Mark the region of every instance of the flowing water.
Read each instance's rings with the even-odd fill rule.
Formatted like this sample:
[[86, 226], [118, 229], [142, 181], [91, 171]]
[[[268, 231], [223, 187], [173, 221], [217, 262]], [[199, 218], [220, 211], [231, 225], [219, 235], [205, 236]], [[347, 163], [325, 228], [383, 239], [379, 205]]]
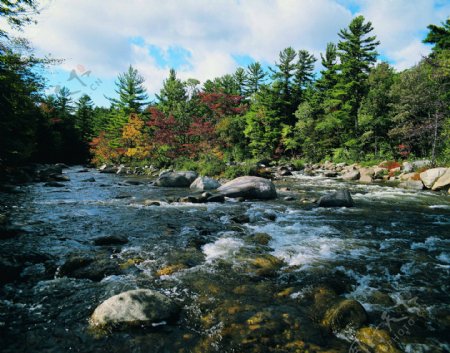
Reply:
[[[353, 184], [317, 177], [295, 176], [277, 184], [280, 198], [267, 202], [236, 202], [228, 199], [224, 204], [196, 204], [169, 202], [174, 198], [187, 195], [187, 189], [169, 189], [153, 187], [148, 179], [101, 174], [93, 170], [82, 174], [76, 166], [64, 171], [71, 179], [64, 188], [45, 187], [42, 182], [20, 187], [19, 193], [0, 194], [0, 213], [7, 213], [20, 233], [0, 240], [0, 255], [17, 273], [0, 288], [0, 346], [3, 352], [332, 352], [350, 352], [355, 343], [353, 330], [332, 333], [321, 326], [311, 299], [315, 289], [326, 286], [342, 298], [357, 299], [370, 315], [368, 325], [388, 331], [400, 350], [407, 352], [448, 352], [450, 325], [449, 273], [450, 269], [450, 197], [443, 193], [407, 191], [386, 186]], [[113, 295], [135, 288], [153, 288], [172, 298], [182, 309], [176, 322], [156, 327], [143, 327], [100, 334], [89, 329], [89, 318], [96, 306]], [[356, 207], [331, 209], [317, 208], [301, 199], [317, 198], [326, 193], [344, 187], [351, 189]], [[128, 243], [121, 245], [95, 246], [92, 239], [106, 235], [120, 235], [128, 237]], [[86, 266], [72, 272], [64, 272], [62, 265], [73, 257], [89, 259]], [[283, 196], [294, 196], [295, 201], [284, 201]], [[160, 200], [160, 206], [152, 205], [149, 200]], [[95, 182], [84, 181], [93, 177]]]

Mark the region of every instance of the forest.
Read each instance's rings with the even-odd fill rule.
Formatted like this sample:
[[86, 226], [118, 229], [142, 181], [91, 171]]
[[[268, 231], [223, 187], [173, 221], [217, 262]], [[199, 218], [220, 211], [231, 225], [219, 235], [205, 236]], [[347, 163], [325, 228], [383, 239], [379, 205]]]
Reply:
[[[338, 33], [339, 42], [328, 44], [318, 59], [304, 49], [289, 47], [281, 50], [273, 65], [267, 68], [260, 62], [254, 62], [222, 77], [212, 78], [203, 83], [193, 77], [183, 82], [172, 68], [154, 102], [150, 100], [141, 74], [131, 66], [116, 78], [116, 97], [109, 97], [110, 107], [97, 107], [86, 93], [74, 102], [68, 88], [62, 87], [55, 94], [45, 95], [44, 71], [58, 61], [36, 57], [27, 42], [2, 30], [0, 34], [0, 167], [11, 167], [37, 162], [90, 163], [94, 165], [121, 163], [134, 166], [152, 165], [158, 168], [169, 167], [193, 169], [205, 174], [226, 176], [229, 167], [239, 165], [241, 169], [256, 161], [305, 163], [322, 161], [372, 163], [377, 161], [428, 158], [436, 165], [448, 165], [450, 161], [450, 19], [441, 24], [430, 24], [423, 42], [432, 45], [432, 52], [411, 68], [398, 72], [387, 62], [380, 61], [377, 49], [380, 43], [374, 34], [372, 23], [360, 15]], [[34, 20], [28, 15], [37, 9], [35, 1], [1, 2], [0, 15], [19, 29]], [[314, 71], [317, 60], [322, 66], [320, 73]], [[245, 174], [245, 170], [228, 172]]]

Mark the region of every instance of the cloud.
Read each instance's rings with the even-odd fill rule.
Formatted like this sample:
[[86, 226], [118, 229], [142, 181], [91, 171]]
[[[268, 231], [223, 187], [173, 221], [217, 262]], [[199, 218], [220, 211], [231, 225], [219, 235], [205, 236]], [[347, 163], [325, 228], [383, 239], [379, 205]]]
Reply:
[[47, 0], [48, 6], [37, 19], [39, 25], [27, 27], [26, 33], [41, 54], [51, 53], [56, 57], [67, 59], [62, 67], [69, 71], [81, 63], [98, 76], [106, 79], [115, 77], [126, 69], [129, 64], [136, 66], [146, 79], [150, 93], [157, 93], [171, 66], [175, 66], [181, 78], [195, 77], [203, 81], [231, 72], [238, 66], [236, 57], [249, 57], [270, 65], [276, 61], [279, 51], [288, 46], [298, 49], [307, 49], [318, 57], [329, 41], [337, 42], [339, 29], [347, 27], [355, 11], [359, 11], [373, 22], [377, 35], [382, 42], [380, 52], [402, 69], [416, 62], [429, 49], [420, 43], [427, 24], [441, 22], [445, 13], [450, 13], [450, 5], [445, 3], [438, 8], [429, 0], [416, 0], [413, 4], [406, 0], [217, 0], [146, 0], [111, 0], [107, 2], [86, 0]]

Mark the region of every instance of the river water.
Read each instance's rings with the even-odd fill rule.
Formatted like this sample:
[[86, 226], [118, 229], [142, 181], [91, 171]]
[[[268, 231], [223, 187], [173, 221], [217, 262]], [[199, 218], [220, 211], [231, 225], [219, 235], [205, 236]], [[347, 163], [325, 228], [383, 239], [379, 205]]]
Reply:
[[[0, 288], [0, 346], [4, 352], [345, 352], [351, 350], [355, 332], [347, 331], [332, 334], [318, 324], [310, 300], [312, 290], [321, 286], [331, 287], [340, 297], [359, 300], [370, 317], [367, 325], [387, 330], [402, 352], [448, 352], [450, 325], [450, 197], [444, 193], [407, 191], [387, 186], [351, 184], [323, 178], [298, 175], [277, 183], [280, 198], [266, 202], [236, 202], [228, 199], [224, 204], [195, 204], [171, 202], [174, 198], [187, 195], [188, 190], [152, 187], [149, 179], [102, 174], [94, 170], [80, 172], [81, 167], [71, 167], [64, 171], [70, 178], [63, 188], [47, 187], [40, 183], [20, 187], [18, 193], [0, 193], [1, 213], [7, 213], [19, 234], [0, 240], [0, 256], [16, 269], [17, 274]], [[96, 306], [113, 295], [135, 288], [155, 289], [169, 296], [183, 308], [176, 322], [152, 328], [137, 328], [98, 334], [89, 329], [89, 318]], [[350, 188], [356, 207], [330, 209], [316, 208], [309, 200], [340, 188]], [[125, 245], [94, 246], [93, 238], [107, 235], [122, 235], [129, 240]], [[88, 258], [81, 270], [63, 271], [65, 262], [72, 258]], [[284, 201], [284, 196], [293, 196], [295, 201]], [[151, 205], [149, 200], [159, 200], [161, 205]]]

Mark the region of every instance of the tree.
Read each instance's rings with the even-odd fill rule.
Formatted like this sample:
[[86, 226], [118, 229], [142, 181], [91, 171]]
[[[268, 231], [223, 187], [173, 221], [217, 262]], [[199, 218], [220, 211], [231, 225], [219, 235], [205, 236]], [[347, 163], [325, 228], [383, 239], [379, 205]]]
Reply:
[[[39, 14], [38, 7], [38, 1], [34, 0], [17, 0], [13, 1], [7, 0], [2, 0], [0, 3], [0, 17], [5, 18], [8, 24], [12, 27], [19, 30], [24, 26], [33, 22], [32, 15]], [[0, 29], [0, 38], [4, 37], [8, 38], [6, 31]]]
[[145, 80], [138, 72], [137, 70], [130, 65], [126, 72], [119, 74], [117, 81], [115, 83], [117, 87], [115, 91], [119, 96], [119, 98], [108, 98], [112, 104], [124, 112], [127, 117], [131, 113], [137, 113], [141, 112], [144, 106], [149, 104], [148, 100], [149, 98], [145, 88], [143, 84]]
[[445, 21], [447, 22], [442, 23], [442, 27], [432, 24], [428, 26], [429, 32], [423, 42], [426, 43], [434, 44], [433, 49], [431, 49], [435, 52], [443, 50], [450, 50], [450, 17]]
[[246, 94], [249, 95], [256, 93], [264, 82], [264, 80], [267, 75], [264, 71], [260, 63], [259, 62], [255, 62], [248, 65], [246, 73], [247, 75], [246, 90]]
[[293, 99], [293, 105], [294, 111], [303, 100], [303, 93], [306, 88], [313, 82], [314, 78], [314, 65], [316, 61], [315, 57], [306, 50], [299, 50], [297, 57], [298, 57], [293, 82], [294, 86], [293, 91], [294, 98]]
[[76, 103], [75, 127], [79, 132], [82, 141], [86, 143], [90, 141], [93, 137], [94, 115], [94, 104], [91, 98], [87, 94], [83, 94]]
[[385, 150], [390, 148], [387, 132], [391, 129], [392, 123], [390, 116], [392, 103], [391, 88], [394, 82], [394, 70], [388, 63], [383, 62], [374, 67], [368, 77], [368, 94], [363, 98], [358, 115], [359, 125], [364, 132], [360, 138], [362, 147], [365, 152], [373, 152], [375, 157], [379, 157], [380, 150], [384, 146]]
[[358, 129], [358, 112], [361, 102], [367, 91], [367, 78], [371, 67], [376, 61], [377, 55], [376, 48], [380, 43], [376, 40], [376, 36], [369, 36], [373, 29], [371, 22], [365, 22], [364, 16], [357, 16], [351, 22], [348, 29], [342, 29], [338, 34], [341, 39], [338, 44], [341, 74], [336, 89], [342, 93], [339, 98], [342, 102], [341, 107], [345, 112], [349, 120], [343, 123], [351, 124], [353, 121], [353, 129], [350, 124], [348, 128], [352, 132], [352, 138], [356, 138]]
[[156, 95], [158, 101], [158, 106], [166, 115], [171, 114], [175, 116], [180, 112], [180, 105], [183, 105], [187, 100], [187, 95], [184, 83], [176, 77], [176, 72], [174, 69], [170, 69], [169, 76], [163, 83], [163, 86], [160, 91], [159, 95]]
[[245, 71], [242, 67], [238, 67], [240, 68], [237, 68], [233, 76], [236, 86], [237, 90], [237, 94], [238, 94], [243, 97], [246, 95], [246, 86], [248, 78], [247, 75]]

